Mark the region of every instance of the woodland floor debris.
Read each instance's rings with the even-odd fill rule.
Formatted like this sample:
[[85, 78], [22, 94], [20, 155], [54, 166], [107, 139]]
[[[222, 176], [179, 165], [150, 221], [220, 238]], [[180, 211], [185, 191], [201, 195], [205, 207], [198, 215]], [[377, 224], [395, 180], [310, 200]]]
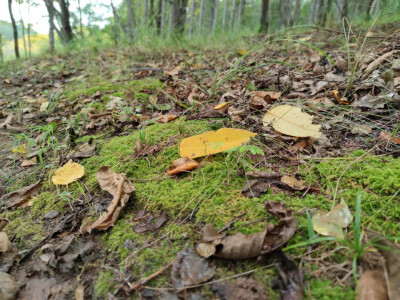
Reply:
[[[148, 57], [139, 67], [156, 62], [161, 70], [138, 74], [134, 52], [119, 49], [121, 56], [111, 57], [101, 49], [97, 55], [102, 65], [90, 63], [86, 53], [72, 57], [56, 55], [43, 67], [39, 62], [22, 62], [4, 69], [0, 99], [0, 135], [2, 215], [11, 221], [3, 228], [13, 246], [0, 256], [0, 267], [14, 278], [20, 297], [36, 295], [47, 296], [59, 293], [70, 299], [76, 290], [100, 299], [125, 287], [132, 283], [149, 295], [158, 296], [149, 289], [201, 284], [189, 292], [206, 298], [233, 293], [244, 297], [275, 298], [280, 294], [333, 299], [349, 299], [354, 297], [354, 274], [360, 278], [365, 270], [379, 268], [380, 255], [365, 235], [362, 241], [365, 247], [354, 273], [352, 267], [354, 236], [353, 225], [343, 229], [343, 240], [325, 240], [315, 244], [310, 234], [318, 237], [306, 216], [341, 206], [332, 199], [343, 199], [347, 205], [346, 216], [354, 216], [358, 188], [362, 188], [361, 217], [362, 228], [370, 227], [394, 240], [392, 248], [398, 245], [400, 170], [398, 138], [400, 75], [393, 43], [385, 42], [376, 48], [369, 48], [379, 59], [364, 57], [354, 77], [352, 89], [348, 90], [349, 76], [339, 62], [348, 61], [341, 50], [328, 45], [327, 54], [336, 64], [314, 50], [299, 48], [258, 49], [245, 53], [239, 62], [236, 52], [219, 53], [207, 51], [192, 58], [185, 52]], [[258, 236], [259, 253], [267, 253], [264, 263], [250, 258], [229, 261], [219, 258], [201, 259], [196, 275], [184, 265], [189, 260], [195, 260], [188, 251], [195, 245], [205, 224], [222, 229], [213, 236], [221, 245], [228, 236]], [[55, 186], [50, 182], [57, 169], [70, 160], [85, 167], [85, 176], [64, 186]], [[274, 125], [275, 119], [263, 124], [263, 117], [281, 106], [294, 108], [296, 112], [307, 116], [305, 125], [292, 117], [278, 116], [278, 120], [303, 131], [311, 128], [312, 134], [297, 133]], [[247, 133], [232, 149], [224, 148], [227, 136], [191, 143], [193, 137], [228, 130]], [[176, 176], [165, 176], [166, 171], [179, 156], [196, 158], [198, 167]], [[398, 278], [397, 257], [386, 253], [390, 278]], [[266, 216], [264, 203], [276, 203], [279, 207], [267, 207], [278, 217]], [[35, 195], [30, 207], [19, 206], [31, 193]], [[78, 233], [84, 224], [95, 230], [84, 235]], [[37, 164], [21, 166], [23, 160], [37, 159]], [[383, 79], [388, 68], [393, 70], [393, 79]], [[166, 270], [177, 257], [172, 276]], [[185, 291], [170, 291], [169, 295], [184, 296]], [[100, 167], [106, 177], [95, 178]], [[287, 260], [275, 253], [281, 248]], [[28, 64], [35, 64], [35, 71], [29, 71]], [[263, 263], [277, 266], [262, 269]], [[25, 74], [26, 80], [20, 81], [20, 74]], [[214, 253], [228, 251], [222, 251], [214, 246]], [[316, 42], [322, 37], [310, 37]]]

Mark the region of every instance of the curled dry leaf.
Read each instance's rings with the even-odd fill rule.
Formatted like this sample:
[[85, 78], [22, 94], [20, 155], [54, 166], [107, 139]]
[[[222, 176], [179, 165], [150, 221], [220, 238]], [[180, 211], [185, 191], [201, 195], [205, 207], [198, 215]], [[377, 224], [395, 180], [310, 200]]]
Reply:
[[199, 255], [207, 258], [213, 255], [219, 257], [229, 259], [242, 259], [254, 257], [271, 252], [280, 248], [293, 236], [297, 229], [297, 220], [292, 215], [292, 211], [286, 209], [286, 204], [272, 201], [264, 202], [266, 211], [279, 219], [278, 224], [267, 224], [265, 231], [247, 235], [241, 233], [225, 236], [221, 236], [216, 229], [208, 224], [202, 231], [201, 242], [196, 246], [196, 250]]
[[107, 191], [114, 197], [110, 203], [108, 207], [106, 212], [101, 215], [94, 223], [87, 223], [81, 227], [80, 231], [83, 233], [90, 232], [94, 229], [102, 230], [106, 230], [116, 222], [121, 211], [126, 204], [129, 199], [130, 195], [135, 189], [132, 183], [128, 180], [127, 180], [123, 174], [120, 174], [113, 171], [106, 166], [102, 166], [97, 172], [96, 177], [100, 185], [101, 189]]
[[172, 121], [178, 117], [177, 115], [173, 114], [164, 114], [166, 115], [161, 115], [158, 121], [159, 121], [163, 123], [167, 123]]
[[17, 207], [29, 201], [30, 198], [38, 193], [40, 189], [41, 185], [40, 181], [37, 182], [33, 184], [19, 189], [15, 191], [8, 194], [4, 195], [0, 198], [0, 202], [4, 203], [6, 208], [12, 208]]
[[322, 235], [327, 236], [332, 236], [338, 238], [344, 238], [343, 229], [349, 226], [353, 219], [353, 217], [346, 203], [342, 199], [342, 202], [334, 207], [330, 212], [319, 212], [315, 214], [312, 218], [313, 227], [316, 232]]
[[393, 137], [389, 132], [381, 131], [378, 137], [378, 138], [386, 141], [390, 141], [396, 144], [400, 145], [400, 138], [398, 137]]
[[[162, 226], [164, 225], [167, 220], [167, 215], [166, 211], [162, 211], [160, 215], [154, 220], [154, 216], [150, 216], [149, 218], [142, 219], [142, 221], [140, 224], [133, 226], [133, 230], [137, 233], [143, 233], [147, 231], [153, 231], [158, 229]], [[151, 221], [155, 220], [154, 221], [154, 222]]]
[[9, 251], [12, 247], [11, 242], [9, 240], [8, 236], [6, 232], [0, 232], [0, 252], [3, 253]]
[[216, 131], [211, 131], [198, 135], [187, 138], [181, 141], [180, 146], [180, 156], [183, 157], [195, 158], [217, 153], [223, 152], [236, 147], [240, 146], [246, 142], [250, 141], [250, 137], [254, 137], [256, 134], [246, 130], [229, 128], [223, 128]]
[[229, 106], [229, 103], [231, 102], [223, 102], [213, 107], [214, 110], [217, 110], [222, 112], [226, 112], [228, 110]]
[[275, 265], [279, 271], [278, 273], [280, 278], [277, 284], [280, 294], [280, 300], [299, 300], [303, 299], [303, 282], [304, 276], [302, 271], [297, 266], [294, 261], [289, 258], [281, 251], [277, 251], [280, 258], [279, 263]]
[[52, 176], [52, 180], [53, 184], [58, 185], [67, 185], [83, 177], [84, 173], [84, 167], [81, 165], [70, 160], [63, 166], [56, 170], [55, 174], [56, 175]]
[[361, 278], [358, 281], [356, 292], [356, 300], [388, 300], [388, 293], [385, 279], [382, 271], [376, 270], [369, 270], [362, 274]]
[[322, 133], [320, 131], [321, 125], [312, 124], [313, 117], [307, 113], [301, 111], [302, 108], [288, 105], [279, 105], [270, 110], [266, 114], [263, 119], [263, 125], [266, 126], [272, 125], [275, 130], [279, 132], [290, 136], [301, 137], [310, 137], [317, 138], [321, 137]]
[[298, 190], [304, 190], [306, 187], [306, 181], [304, 180], [299, 180], [294, 177], [285, 175], [281, 177], [281, 182], [284, 183], [293, 189]]
[[169, 175], [173, 175], [189, 171], [195, 169], [199, 166], [199, 163], [187, 157], [183, 157], [174, 161], [171, 166], [167, 169], [167, 174]]
[[171, 277], [174, 288], [183, 288], [187, 286], [198, 284], [209, 280], [214, 276], [216, 267], [213, 262], [202, 257], [197, 254], [194, 248], [189, 248], [179, 253], [177, 257], [174, 261], [172, 265]]
[[74, 158], [80, 159], [85, 158], [89, 158], [95, 155], [96, 149], [96, 145], [94, 144], [90, 145], [89, 143], [85, 143], [85, 144], [80, 145], [76, 148], [77, 152], [76, 152], [71, 156]]

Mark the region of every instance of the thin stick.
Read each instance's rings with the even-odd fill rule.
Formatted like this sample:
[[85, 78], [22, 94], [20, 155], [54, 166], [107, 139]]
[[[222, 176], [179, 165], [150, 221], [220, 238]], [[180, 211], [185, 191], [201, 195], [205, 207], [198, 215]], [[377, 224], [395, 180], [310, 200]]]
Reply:
[[172, 266], [172, 263], [169, 264], [163, 267], [146, 278], [135, 284], [130, 287], [128, 291], [133, 292], [139, 289], [144, 285], [150, 281], [158, 276], [166, 270]]

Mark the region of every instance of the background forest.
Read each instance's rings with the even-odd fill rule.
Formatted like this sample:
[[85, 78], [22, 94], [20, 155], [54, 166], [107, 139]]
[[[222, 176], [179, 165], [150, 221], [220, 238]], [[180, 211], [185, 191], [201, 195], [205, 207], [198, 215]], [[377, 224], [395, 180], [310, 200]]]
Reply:
[[[82, 5], [80, 0], [17, 0], [7, 0], [11, 23], [0, 21], [1, 47], [1, 61], [21, 57], [25, 57], [59, 49], [75, 47], [105, 47], [122, 43], [132, 43], [152, 48], [176, 45], [177, 41], [181, 45], [216, 46], [237, 41], [244, 35], [248, 36], [260, 33], [276, 33], [289, 28], [320, 27], [333, 27], [342, 32], [342, 19], [345, 18], [354, 25], [367, 26], [378, 16], [377, 23], [390, 23], [399, 19], [400, 0], [286, 0], [282, 1], [264, 0], [126, 0], [117, 5], [112, 1], [89, 1]], [[36, 33], [29, 22], [29, 8], [39, 6], [46, 10], [42, 22], [48, 22], [49, 35]], [[26, 11], [27, 20], [24, 20], [21, 8]], [[3, 1], [3, 9], [6, 9], [6, 1]]]

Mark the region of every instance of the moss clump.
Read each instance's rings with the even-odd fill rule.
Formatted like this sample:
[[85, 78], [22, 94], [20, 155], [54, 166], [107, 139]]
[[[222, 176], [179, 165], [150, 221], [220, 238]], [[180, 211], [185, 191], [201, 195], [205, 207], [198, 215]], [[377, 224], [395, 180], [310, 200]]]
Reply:
[[47, 192], [42, 192], [35, 200], [32, 205], [31, 209], [31, 213], [33, 218], [39, 218], [43, 216], [52, 210], [59, 210], [62, 214], [63, 210], [63, 209], [66, 204], [57, 193], [46, 191]]
[[325, 300], [340, 299], [355, 299], [355, 294], [353, 290], [349, 288], [344, 288], [337, 286], [332, 286], [332, 282], [328, 280], [324, 281], [319, 279], [314, 279], [309, 282], [310, 286], [311, 295], [311, 299]]
[[114, 281], [114, 274], [110, 271], [101, 271], [95, 282], [94, 289], [94, 299], [97, 299], [108, 296], [106, 295], [113, 290], [116, 284]]

